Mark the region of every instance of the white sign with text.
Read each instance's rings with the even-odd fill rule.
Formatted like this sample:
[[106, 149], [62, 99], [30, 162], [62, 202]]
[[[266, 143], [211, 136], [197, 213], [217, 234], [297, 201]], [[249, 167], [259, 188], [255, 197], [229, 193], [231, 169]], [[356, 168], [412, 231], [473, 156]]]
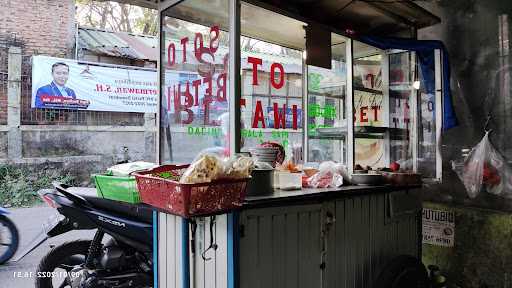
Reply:
[[423, 233], [423, 244], [429, 244], [439, 246], [450, 247], [454, 247], [455, 221], [455, 213], [451, 211], [446, 211], [427, 208], [423, 208], [422, 217]]

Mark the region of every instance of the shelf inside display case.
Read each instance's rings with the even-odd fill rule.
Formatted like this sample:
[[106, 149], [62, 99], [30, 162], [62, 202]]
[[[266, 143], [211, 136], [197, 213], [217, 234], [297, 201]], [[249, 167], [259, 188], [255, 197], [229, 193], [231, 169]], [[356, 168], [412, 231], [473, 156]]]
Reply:
[[344, 127], [335, 127], [317, 128], [315, 129], [315, 133], [313, 134], [308, 135], [308, 138], [313, 139], [337, 140], [342, 140], [346, 139], [347, 135], [347, 130], [346, 126], [342, 126]]
[[[383, 139], [385, 134], [389, 133], [391, 140], [407, 140], [407, 129], [399, 128], [380, 127], [368, 126], [359, 126], [354, 128], [354, 137], [356, 138], [379, 139]], [[331, 127], [327, 128], [316, 128], [316, 134], [309, 134], [307, 138], [314, 139], [341, 140], [346, 138], [348, 133], [346, 127]]]
[[341, 99], [345, 99], [345, 95], [341, 95], [328, 93], [327, 92], [325, 93], [313, 91], [308, 91], [308, 94], [311, 96], [317, 96], [329, 98]]
[[411, 84], [407, 83], [391, 83], [389, 86], [390, 90], [395, 91], [411, 91], [413, 88]]
[[333, 135], [309, 135], [308, 138], [311, 139], [329, 140], [343, 140], [347, 137], [346, 132], [345, 134]]
[[406, 140], [408, 134], [407, 129], [399, 128], [378, 127], [368, 126], [360, 126], [358, 127], [354, 127], [354, 137], [357, 138], [379, 139], [383, 139], [385, 134], [389, 132], [390, 140]]
[[406, 90], [390, 90], [389, 97], [392, 98], [397, 99], [410, 100], [410, 91]]
[[354, 90], [362, 91], [374, 94], [378, 94], [381, 95], [384, 93], [380, 90], [377, 90], [369, 88], [363, 87], [354, 87]]
[[331, 136], [341, 134], [346, 134], [347, 132], [347, 127], [345, 126], [341, 126], [343, 127], [335, 127], [317, 128], [316, 130], [317, 134], [321, 136]]

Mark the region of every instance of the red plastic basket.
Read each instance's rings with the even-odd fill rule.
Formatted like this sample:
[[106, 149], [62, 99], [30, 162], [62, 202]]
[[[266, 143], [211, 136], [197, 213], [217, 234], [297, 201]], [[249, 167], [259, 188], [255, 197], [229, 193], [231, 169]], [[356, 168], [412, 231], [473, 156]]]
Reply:
[[189, 165], [164, 165], [151, 170], [141, 171], [133, 173], [136, 179], [142, 202], [150, 205], [166, 212], [188, 218], [196, 216], [203, 216], [219, 214], [241, 207], [245, 198], [248, 179], [226, 180], [219, 180], [208, 183], [190, 184], [183, 184], [173, 180], [159, 177], [158, 174], [169, 172], [177, 175], [181, 175]]

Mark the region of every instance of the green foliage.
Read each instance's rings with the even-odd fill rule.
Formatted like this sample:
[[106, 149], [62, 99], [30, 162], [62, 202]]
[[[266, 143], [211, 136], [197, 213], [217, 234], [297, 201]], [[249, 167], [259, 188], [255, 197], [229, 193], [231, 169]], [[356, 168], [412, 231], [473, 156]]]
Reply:
[[63, 183], [72, 185], [75, 179], [75, 177], [68, 173], [62, 175], [59, 170], [45, 169], [30, 169], [22, 167], [16, 167], [8, 165], [0, 165], [0, 206], [11, 207], [25, 207], [34, 205], [40, 201], [37, 191], [46, 188], [52, 188], [51, 183], [54, 181], [58, 181]]
[[147, 8], [142, 8], [142, 16], [135, 19], [134, 30], [138, 32], [139, 33], [146, 35], [157, 35], [158, 31], [158, 14], [157, 10], [155, 10]]

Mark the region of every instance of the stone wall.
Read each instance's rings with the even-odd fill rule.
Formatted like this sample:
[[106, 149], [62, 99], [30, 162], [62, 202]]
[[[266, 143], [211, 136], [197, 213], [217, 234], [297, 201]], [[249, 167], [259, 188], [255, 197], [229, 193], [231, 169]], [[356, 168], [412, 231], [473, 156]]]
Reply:
[[156, 129], [153, 124], [148, 127], [136, 127], [88, 126], [62, 126], [58, 127], [36, 126], [21, 126], [22, 144], [21, 150], [22, 158], [16, 159], [8, 159], [7, 140], [8, 142], [7, 132], [0, 131], [0, 166], [4, 164], [19, 165], [36, 168], [44, 164], [50, 165], [54, 169], [62, 169], [63, 173], [70, 173], [77, 178], [78, 182], [88, 186], [91, 174], [102, 172], [107, 168], [117, 163], [125, 161], [143, 161], [156, 162]]
[[[145, 144], [147, 140], [144, 136], [143, 127], [99, 127], [89, 127], [93, 129], [83, 129], [83, 127], [59, 127], [58, 131], [43, 129], [35, 129], [27, 130], [22, 132], [23, 142], [22, 152], [23, 158], [46, 158], [70, 156], [97, 155], [105, 158], [107, 164], [126, 160], [135, 161], [140, 160], [155, 161], [155, 145], [149, 145], [150, 151], [146, 151]], [[153, 128], [152, 138], [154, 138], [155, 132]], [[151, 143], [155, 142], [151, 139], [149, 139]]]
[[7, 156], [7, 132], [3, 131], [0, 131], [0, 159], [2, 158], [6, 158]]

